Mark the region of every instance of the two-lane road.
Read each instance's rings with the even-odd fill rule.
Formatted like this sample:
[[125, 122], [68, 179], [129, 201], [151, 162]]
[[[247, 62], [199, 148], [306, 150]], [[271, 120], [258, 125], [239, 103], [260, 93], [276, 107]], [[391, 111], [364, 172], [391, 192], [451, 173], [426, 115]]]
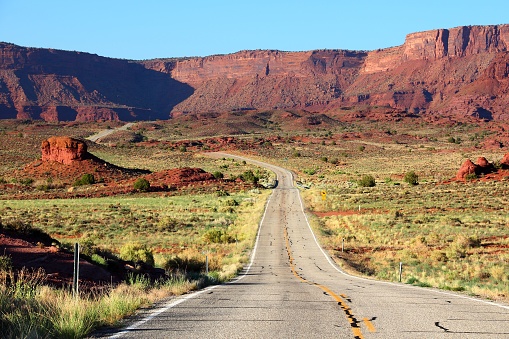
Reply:
[[398, 284], [386, 283], [350, 276], [338, 269], [320, 247], [309, 226], [298, 190], [293, 187], [292, 173], [282, 168], [227, 154], [219, 154], [219, 156], [235, 157], [268, 168], [276, 173], [279, 183], [269, 200], [260, 227], [257, 241], [250, 265], [237, 280], [176, 299], [163, 307], [152, 312], [147, 317], [118, 333], [113, 337], [132, 338], [147, 337], [156, 338], [321, 338], [509, 338], [509, 306], [482, 301], [455, 294]]

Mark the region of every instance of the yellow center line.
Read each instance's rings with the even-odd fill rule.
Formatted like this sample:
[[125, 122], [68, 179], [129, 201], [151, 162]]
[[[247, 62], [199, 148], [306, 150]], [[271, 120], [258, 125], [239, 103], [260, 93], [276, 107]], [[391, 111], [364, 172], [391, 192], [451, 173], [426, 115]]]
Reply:
[[[317, 286], [330, 296], [337, 301], [341, 308], [344, 312], [350, 325], [355, 339], [364, 339], [360, 326], [360, 322], [354, 317], [352, 310], [348, 305], [343, 298], [348, 298], [345, 294], [338, 295], [336, 294], [326, 286], [311, 282], [304, 278], [297, 272], [295, 268], [294, 259], [291, 251], [288, 234], [287, 227], [284, 227], [284, 235], [286, 247], [289, 259], [290, 267], [293, 273], [297, 278], [303, 282]], [[370, 332], [377, 332], [374, 326], [369, 319], [363, 318], [364, 323]]]
[[376, 330], [374, 326], [370, 320], [366, 318], [363, 318], [363, 321], [366, 326], [370, 332], [376, 332]]

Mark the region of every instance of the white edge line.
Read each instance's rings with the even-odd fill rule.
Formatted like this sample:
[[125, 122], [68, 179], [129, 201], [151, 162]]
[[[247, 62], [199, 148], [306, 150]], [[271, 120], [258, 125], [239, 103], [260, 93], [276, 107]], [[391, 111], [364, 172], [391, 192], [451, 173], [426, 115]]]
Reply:
[[[119, 338], [124, 335], [132, 331], [141, 326], [160, 314], [174, 307], [207, 291], [209, 291], [221, 285], [213, 285], [201, 290], [170, 301], [162, 307], [151, 311], [149, 315], [142, 319], [129, 326], [120, 332], [113, 335], [109, 336], [110, 339]], [[272, 192], [265, 205], [264, 213], [259, 223], [254, 247], [251, 256], [250, 262], [243, 274], [236, 278], [224, 284], [232, 284], [237, 282], [243, 279], [249, 272], [253, 264], [256, 255], [256, 251], [258, 246], [261, 228], [266, 216], [267, 211], [270, 201], [272, 197], [273, 193]]]
[[474, 301], [490, 305], [491, 306], [495, 306], [509, 310], [509, 306], [495, 302], [491, 301], [484, 300], [463, 295], [440, 290], [430, 289], [425, 289], [421, 287], [411, 285], [403, 284], [399, 284], [391, 282], [377, 280], [360, 277], [349, 274], [339, 268], [336, 264], [331, 258], [324, 250], [319, 243], [311, 227], [307, 216], [305, 212], [300, 192], [298, 194], [302, 212], [305, 218], [305, 220], [312, 235], [316, 244], [331, 266], [340, 273], [346, 276], [357, 279], [370, 282], [389, 285], [406, 288], [415, 289], [423, 291], [427, 291], [456, 297]]

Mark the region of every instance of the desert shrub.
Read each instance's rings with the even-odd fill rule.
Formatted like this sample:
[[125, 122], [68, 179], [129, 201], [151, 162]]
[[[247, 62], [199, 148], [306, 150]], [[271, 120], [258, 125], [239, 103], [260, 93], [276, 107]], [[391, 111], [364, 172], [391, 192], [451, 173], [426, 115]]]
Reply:
[[216, 196], [218, 197], [222, 197], [229, 196], [229, 193], [227, 191], [223, 190], [219, 190], [216, 192]]
[[106, 266], [107, 264], [107, 263], [106, 259], [99, 255], [94, 253], [91, 257], [91, 260], [95, 263], [102, 266]]
[[141, 262], [145, 263], [149, 265], [154, 265], [154, 259], [152, 251], [144, 245], [137, 244], [133, 243], [128, 243], [121, 247], [120, 251], [120, 255], [121, 259], [134, 262], [134, 263]]
[[203, 235], [204, 240], [209, 243], [231, 243], [235, 242], [235, 238], [229, 234], [226, 230], [216, 229], [218, 228], [214, 228], [209, 230]]
[[4, 179], [6, 178], [0, 177], [0, 184], [5, 184], [8, 182]]
[[473, 173], [469, 173], [465, 175], [465, 179], [468, 181], [470, 181], [474, 180], [478, 178], [477, 174], [475, 172]]
[[0, 255], [0, 271], [2, 271], [6, 272], [12, 270], [12, 260], [10, 256], [4, 255]]
[[182, 152], [187, 152], [187, 147], [185, 145], [181, 145], [179, 148], [179, 151]]
[[157, 226], [157, 229], [162, 232], [167, 231], [167, 232], [171, 232], [175, 231], [178, 227], [182, 226], [186, 226], [183, 224], [177, 219], [167, 216], [162, 218], [159, 222]]
[[468, 250], [475, 247], [479, 247], [481, 245], [481, 241], [477, 237], [473, 236], [468, 237], [463, 235], [459, 235], [454, 242], [452, 242], [446, 250], [446, 255], [448, 259], [453, 260], [467, 257]]
[[316, 174], [317, 170], [316, 172], [316, 169], [304, 169], [303, 171], [305, 174], [312, 175]]
[[373, 176], [369, 175], [363, 175], [359, 181], [358, 180], [358, 185], [361, 187], [374, 187], [376, 184], [375, 179]]
[[147, 179], [143, 178], [139, 178], [135, 181], [134, 185], [134, 189], [137, 191], [147, 192], [150, 188], [150, 183]]
[[455, 138], [451, 136], [446, 140], [450, 143], [460, 144], [462, 141], [460, 137]]
[[212, 173], [214, 177], [214, 178], [219, 179], [220, 179], [224, 178], [224, 174], [223, 173], [219, 171], [216, 171]]
[[418, 183], [418, 176], [414, 171], [410, 171], [405, 174], [404, 181], [411, 185], [417, 185]]
[[79, 186], [95, 184], [96, 181], [94, 175], [89, 173], [85, 174], [79, 179], [75, 181], [74, 186]]
[[330, 159], [329, 163], [330, 161], [330, 163], [335, 165], [339, 163], [337, 162], [339, 162], [337, 158], [334, 158]]
[[365, 150], [365, 146], [361, 145], [362, 146], [358, 146], [360, 147], [358, 148], [360, 152], [363, 152]]
[[243, 181], [248, 182], [250, 182], [254, 184], [257, 184], [260, 178], [254, 174], [252, 170], [248, 170], [241, 174], [240, 177]]
[[489, 270], [490, 276], [497, 281], [507, 281], [509, 276], [506, 271], [503, 265], [493, 265]]
[[43, 191], [45, 192], [50, 190], [51, 188], [51, 186], [47, 184], [41, 184], [36, 187], [38, 190]]
[[462, 248], [467, 248], [465, 249], [471, 248], [475, 248], [480, 247], [481, 243], [481, 240], [476, 236], [469, 236], [459, 235], [456, 240], [456, 243]]
[[238, 201], [235, 200], [235, 199], [229, 198], [231, 199], [227, 199], [222, 202], [222, 205], [225, 206], [237, 206], [239, 205]]
[[319, 159], [324, 162], [328, 162], [328, 157], [324, 156], [323, 156]]
[[203, 271], [205, 267], [205, 261], [194, 257], [188, 258], [184, 258], [177, 256], [169, 258], [163, 265], [163, 268], [168, 272], [172, 273], [183, 272], [199, 272]]
[[19, 180], [19, 183], [23, 185], [28, 186], [33, 185], [31, 184], [35, 181], [31, 178], [24, 178]]
[[292, 154], [293, 157], [301, 157], [301, 153], [298, 151], [294, 151]]
[[433, 261], [438, 262], [446, 262], [447, 260], [447, 256], [445, 252], [444, 251], [436, 250], [431, 252], [430, 257]]

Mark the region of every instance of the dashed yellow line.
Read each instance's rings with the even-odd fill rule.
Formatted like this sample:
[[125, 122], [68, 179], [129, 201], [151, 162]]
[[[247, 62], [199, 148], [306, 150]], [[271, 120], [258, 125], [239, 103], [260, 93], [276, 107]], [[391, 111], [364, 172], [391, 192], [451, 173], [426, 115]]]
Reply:
[[363, 318], [364, 323], [370, 332], [376, 332], [376, 330], [373, 324], [369, 319], [365, 318]]
[[[344, 312], [351, 327], [355, 339], [364, 339], [360, 326], [360, 322], [354, 317], [352, 310], [348, 305], [343, 298], [347, 298], [345, 294], [338, 295], [336, 294], [326, 286], [311, 282], [304, 278], [299, 274], [295, 268], [294, 259], [290, 247], [289, 239], [288, 234], [287, 227], [284, 227], [284, 235], [286, 247], [289, 259], [290, 267], [292, 272], [300, 281], [317, 286], [337, 301], [341, 308]], [[374, 326], [369, 319], [365, 318], [364, 317], [363, 321], [367, 328], [371, 332], [377, 332]]]

